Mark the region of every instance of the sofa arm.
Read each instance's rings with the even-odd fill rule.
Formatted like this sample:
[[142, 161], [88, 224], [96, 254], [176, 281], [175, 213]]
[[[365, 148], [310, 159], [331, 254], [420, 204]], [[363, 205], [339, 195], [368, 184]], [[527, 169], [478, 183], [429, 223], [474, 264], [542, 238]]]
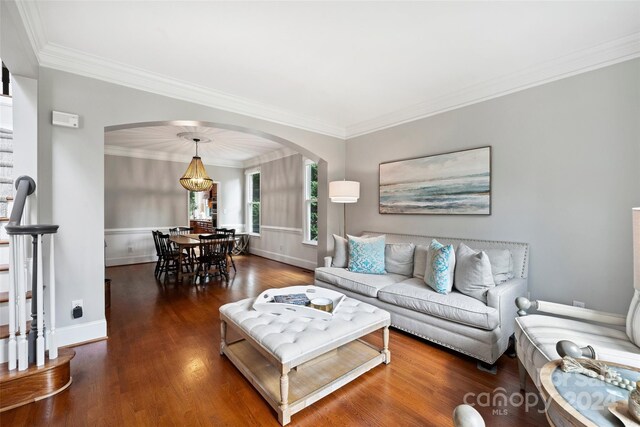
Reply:
[[535, 301], [531, 301], [524, 297], [518, 297], [515, 302], [518, 309], [518, 315], [523, 316], [528, 315], [527, 310], [533, 308], [537, 311], [576, 319], [617, 326], [624, 326], [626, 322], [626, 316], [618, 314], [605, 312], [589, 309], [550, 302], [541, 300]]
[[332, 256], [325, 256], [324, 259], [324, 267], [331, 267], [332, 261]]
[[527, 279], [519, 278], [514, 278], [492, 288], [487, 292], [487, 305], [498, 310], [500, 318], [500, 327], [508, 337], [514, 333], [516, 313], [516, 307], [514, 303], [516, 297], [525, 296], [527, 292]]

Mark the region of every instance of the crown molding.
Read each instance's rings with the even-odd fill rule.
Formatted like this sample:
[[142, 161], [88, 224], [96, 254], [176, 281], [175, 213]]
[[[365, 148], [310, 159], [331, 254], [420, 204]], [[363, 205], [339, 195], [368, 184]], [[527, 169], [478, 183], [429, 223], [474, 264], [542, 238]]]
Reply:
[[[125, 147], [109, 145], [104, 145], [104, 154], [107, 155], [145, 159], [167, 161], [178, 162], [188, 164], [192, 159], [192, 155], [183, 155], [172, 153], [136, 149]], [[229, 167], [236, 168], [244, 168], [243, 161], [223, 160], [218, 159], [214, 160], [204, 155], [201, 155], [203, 163], [207, 166]]]
[[640, 31], [622, 38], [607, 42], [560, 57], [523, 70], [479, 83], [457, 91], [448, 93], [442, 96], [359, 123], [347, 126], [345, 133], [347, 139], [352, 138], [431, 116], [544, 84], [625, 61], [640, 57]]
[[36, 1], [16, 0], [17, 7], [26, 29], [31, 44], [41, 66], [85, 76], [120, 85], [272, 122], [342, 139], [349, 139], [495, 98], [614, 64], [640, 57], [640, 32], [607, 42], [547, 61], [537, 65], [441, 95], [427, 101], [344, 127], [229, 94], [179, 80], [47, 42]]

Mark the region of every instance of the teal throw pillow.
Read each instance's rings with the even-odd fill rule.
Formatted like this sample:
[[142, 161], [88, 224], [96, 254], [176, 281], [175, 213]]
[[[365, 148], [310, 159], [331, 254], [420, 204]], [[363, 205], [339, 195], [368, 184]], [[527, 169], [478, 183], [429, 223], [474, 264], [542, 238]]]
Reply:
[[349, 251], [348, 266], [348, 271], [371, 274], [385, 274], [385, 235], [375, 237], [360, 237], [348, 236], [348, 247]]
[[453, 286], [453, 282], [455, 265], [455, 252], [452, 245], [443, 245], [435, 240], [432, 240], [427, 253], [427, 263], [425, 273], [425, 282], [437, 292], [443, 294], [451, 292]]

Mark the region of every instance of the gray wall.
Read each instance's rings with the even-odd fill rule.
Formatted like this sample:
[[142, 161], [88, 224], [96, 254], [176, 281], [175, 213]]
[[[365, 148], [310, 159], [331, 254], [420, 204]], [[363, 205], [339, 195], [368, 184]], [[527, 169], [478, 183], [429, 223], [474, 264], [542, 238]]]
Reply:
[[[353, 139], [347, 141], [347, 178], [361, 182], [361, 199], [347, 208], [348, 232], [356, 233], [366, 230], [529, 242], [531, 248], [529, 287], [532, 297], [567, 303], [578, 300], [587, 302], [587, 307], [625, 313], [632, 293], [631, 208], [640, 205], [640, 60], [633, 60]], [[488, 145], [492, 145], [492, 216], [407, 215], [382, 215], [378, 213], [378, 168], [380, 162], [423, 156]]]
[[317, 267], [317, 246], [303, 243], [303, 164], [304, 160], [302, 155], [297, 154], [261, 164], [260, 168], [261, 178], [261, 229], [260, 236], [251, 237], [250, 249], [252, 253], [301, 267], [311, 269]]
[[[188, 167], [188, 163], [106, 155], [104, 160], [105, 170], [105, 229], [152, 227], [169, 227], [188, 224], [187, 201], [187, 193], [177, 180]], [[243, 223], [243, 186], [244, 174], [243, 169], [205, 165], [208, 173], [214, 180], [220, 183], [220, 224], [238, 225]]]

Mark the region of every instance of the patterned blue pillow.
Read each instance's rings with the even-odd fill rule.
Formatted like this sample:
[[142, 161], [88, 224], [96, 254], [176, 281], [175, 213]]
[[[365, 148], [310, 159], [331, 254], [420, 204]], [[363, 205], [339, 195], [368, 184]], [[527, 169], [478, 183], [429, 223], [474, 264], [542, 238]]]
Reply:
[[438, 242], [434, 239], [429, 246], [427, 254], [427, 263], [425, 273], [425, 282], [437, 292], [443, 294], [451, 292], [453, 285], [455, 262], [455, 252], [452, 245], [445, 246]]
[[385, 235], [374, 237], [360, 237], [348, 236], [349, 257], [348, 264], [348, 270], [355, 272], [371, 274], [385, 274]]

